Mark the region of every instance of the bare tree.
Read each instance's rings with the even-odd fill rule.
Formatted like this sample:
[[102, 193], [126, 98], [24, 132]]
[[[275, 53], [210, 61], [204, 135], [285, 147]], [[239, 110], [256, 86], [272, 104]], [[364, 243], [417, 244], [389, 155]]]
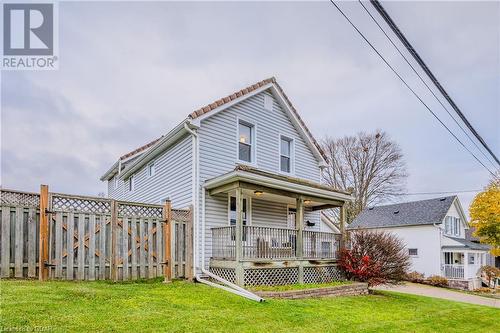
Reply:
[[347, 136], [337, 139], [327, 138], [322, 142], [322, 146], [329, 159], [329, 165], [323, 172], [323, 179], [326, 184], [338, 189], [352, 191], [355, 199], [347, 208], [347, 222], [349, 223], [365, 208], [369, 205], [374, 205], [383, 201], [387, 201], [405, 192], [407, 174], [402, 152], [398, 144], [394, 141], [383, 131], [377, 131], [373, 133], [360, 132], [355, 136]]

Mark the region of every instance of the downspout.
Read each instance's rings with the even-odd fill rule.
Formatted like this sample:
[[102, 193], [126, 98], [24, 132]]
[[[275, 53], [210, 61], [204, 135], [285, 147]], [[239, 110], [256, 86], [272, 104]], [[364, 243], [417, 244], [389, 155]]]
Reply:
[[197, 191], [198, 187], [198, 135], [196, 131], [190, 128], [187, 122], [184, 123], [184, 127], [192, 136], [192, 153], [193, 151], [192, 160], [192, 196], [194, 213], [193, 216], [193, 258], [192, 257], [193, 265], [193, 270], [192, 275], [195, 276], [197, 271], [196, 268], [198, 264], [197, 262], [198, 242], [198, 232], [197, 227], [199, 214], [198, 199], [199, 195]]
[[442, 251], [442, 230], [439, 224], [433, 223], [433, 226], [437, 228], [439, 232], [439, 255], [440, 271], [441, 273], [443, 272], [443, 268]]

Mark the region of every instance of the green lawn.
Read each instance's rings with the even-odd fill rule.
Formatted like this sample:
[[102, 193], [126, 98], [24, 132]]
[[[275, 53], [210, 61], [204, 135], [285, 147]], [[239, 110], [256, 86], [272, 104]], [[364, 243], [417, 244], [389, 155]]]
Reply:
[[115, 284], [100, 282], [46, 282], [9, 280], [0, 282], [1, 296], [0, 330], [25, 331], [35, 327], [55, 331], [72, 331], [171, 332], [378, 332], [500, 332], [500, 309], [491, 308], [409, 295], [385, 292], [367, 296], [301, 300], [270, 300], [264, 303], [257, 303], [205, 285], [176, 282], [166, 285], [158, 282]]

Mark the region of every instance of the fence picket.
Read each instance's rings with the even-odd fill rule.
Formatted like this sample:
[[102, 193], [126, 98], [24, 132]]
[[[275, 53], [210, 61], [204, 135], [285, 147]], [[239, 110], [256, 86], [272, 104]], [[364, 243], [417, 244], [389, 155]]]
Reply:
[[136, 240], [137, 234], [137, 221], [135, 217], [133, 217], [131, 221], [131, 271], [131, 275], [133, 280], [137, 279], [137, 244]]
[[128, 245], [129, 219], [125, 217], [122, 220], [122, 230], [123, 234], [122, 249], [122, 258], [123, 262], [122, 269], [122, 274], [123, 280], [128, 280], [129, 273], [128, 252]]
[[153, 254], [152, 256], [153, 250], [153, 235], [152, 230], [153, 226], [153, 219], [149, 218], [148, 221], [147, 241], [148, 247], [147, 255], [148, 269], [148, 275], [149, 279], [154, 277], [153, 266]]
[[55, 257], [53, 263], [53, 264], [57, 265], [55, 267], [55, 278], [61, 279], [62, 275], [62, 268], [63, 264], [62, 259], [62, 227], [63, 213], [61, 212], [57, 212], [56, 214], [55, 225]]
[[85, 214], [78, 214], [78, 241], [77, 264], [77, 280], [84, 280], [85, 276], [85, 247], [84, 243], [85, 233]]
[[14, 258], [15, 262], [14, 271], [14, 276], [18, 278], [23, 277], [23, 239], [24, 233], [23, 235], [24, 219], [24, 209], [21, 207], [16, 207], [15, 242], [15, 247]]
[[29, 208], [28, 217], [28, 224], [27, 222], [28, 231], [28, 278], [35, 278], [36, 276], [36, 245], [37, 238], [36, 229], [36, 213], [34, 208]]
[[89, 268], [88, 272], [89, 276], [89, 280], [95, 280], [95, 272], [96, 268], [95, 261], [95, 242], [96, 214], [91, 214], [89, 220], [89, 240], [88, 252], [89, 260], [88, 258], [89, 265], [88, 263]]
[[2, 207], [2, 223], [1, 246], [1, 277], [9, 277], [10, 275], [10, 214], [10, 207]]
[[75, 225], [75, 217], [73, 213], [69, 211], [67, 218], [67, 250], [66, 269], [66, 280], [74, 280], [74, 255], [75, 233], [74, 227]]
[[144, 240], [145, 231], [144, 218], [140, 218], [139, 221], [140, 221], [139, 226], [139, 243], [140, 241], [139, 252], [140, 278], [145, 278], [145, 254], [144, 243], [143, 238]]
[[161, 263], [163, 262], [162, 239], [162, 223], [158, 220], [157, 219], [156, 226], [156, 250], [155, 255], [156, 253], [156, 276], [161, 276], [162, 274], [162, 267]]

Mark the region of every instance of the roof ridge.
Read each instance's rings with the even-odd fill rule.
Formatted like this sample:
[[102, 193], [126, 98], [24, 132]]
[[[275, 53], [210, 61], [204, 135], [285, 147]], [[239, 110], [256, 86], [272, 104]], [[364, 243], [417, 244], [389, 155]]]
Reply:
[[457, 195], [454, 195], [450, 196], [444, 196], [426, 199], [409, 201], [397, 203], [380, 205], [372, 206], [367, 206], [367, 208], [372, 208], [387, 207], [400, 205], [414, 203], [422, 202], [426, 201], [439, 200], [443, 198], [453, 198], [457, 197]]

